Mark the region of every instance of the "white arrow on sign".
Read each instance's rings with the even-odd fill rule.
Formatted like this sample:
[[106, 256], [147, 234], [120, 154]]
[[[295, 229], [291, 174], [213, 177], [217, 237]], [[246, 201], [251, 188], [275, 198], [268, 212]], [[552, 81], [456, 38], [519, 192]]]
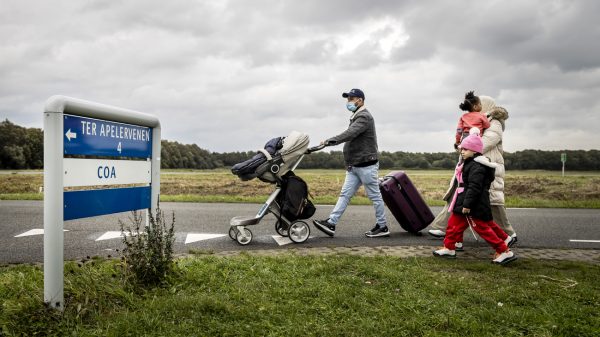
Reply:
[[69, 141], [73, 138], [74, 139], [75, 139], [77, 138], [77, 134], [73, 132], [72, 133], [70, 129], [69, 128], [66, 134], [65, 134]]

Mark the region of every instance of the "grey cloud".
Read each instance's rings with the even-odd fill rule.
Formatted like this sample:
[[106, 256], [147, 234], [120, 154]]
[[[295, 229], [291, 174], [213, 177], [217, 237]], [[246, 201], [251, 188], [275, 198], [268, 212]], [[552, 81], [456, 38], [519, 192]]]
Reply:
[[455, 48], [460, 51], [477, 53], [483, 57], [500, 59], [512, 63], [543, 63], [547, 66], [556, 65], [564, 70], [569, 71], [593, 68], [600, 66], [600, 45], [593, 42], [600, 40], [600, 26], [596, 17], [600, 9], [600, 3], [585, 0], [568, 2], [488, 2], [464, 1], [465, 6], [456, 6], [456, 2], [439, 2], [414, 9], [403, 16], [411, 38], [406, 46], [395, 51], [396, 60], [400, 61], [432, 57], [442, 49]]
[[335, 42], [325, 39], [320, 39], [311, 41], [299, 47], [291, 54], [290, 61], [299, 63], [310, 64], [329, 64], [335, 61], [337, 57], [336, 54], [338, 50], [338, 47]]
[[334, 0], [330, 1], [307, 1], [299, 2], [291, 1], [281, 5], [280, 15], [284, 16], [291, 23], [305, 27], [315, 27], [319, 29], [326, 29], [329, 31], [347, 31], [349, 27], [356, 25], [360, 25], [362, 20], [372, 17], [378, 17], [398, 11], [405, 6], [404, 2], [400, 3], [381, 0], [376, 0], [367, 2], [362, 0]]

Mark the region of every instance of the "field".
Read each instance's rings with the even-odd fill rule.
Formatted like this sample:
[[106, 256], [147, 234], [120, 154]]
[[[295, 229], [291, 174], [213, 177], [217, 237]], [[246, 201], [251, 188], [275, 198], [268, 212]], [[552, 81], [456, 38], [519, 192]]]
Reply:
[[[600, 208], [600, 172], [570, 172], [563, 178], [560, 172], [538, 171], [509, 171], [505, 180], [507, 207], [545, 207], [568, 208]], [[224, 168], [220, 170], [164, 170], [161, 175], [161, 201], [201, 202], [264, 202], [266, 198], [273, 190], [275, 186], [256, 180], [243, 182]], [[40, 200], [44, 197], [40, 190], [44, 180], [41, 172], [29, 171], [12, 173], [6, 172], [0, 175], [0, 199], [19, 199]], [[311, 195], [317, 204], [334, 204], [337, 198], [346, 173], [342, 170], [297, 170], [296, 173], [307, 181]], [[407, 172], [430, 206], [443, 205], [441, 199], [447, 188], [453, 171], [427, 170], [407, 170]], [[352, 202], [356, 204], [369, 204], [362, 187]], [[386, 174], [388, 170], [380, 170], [380, 176]]]

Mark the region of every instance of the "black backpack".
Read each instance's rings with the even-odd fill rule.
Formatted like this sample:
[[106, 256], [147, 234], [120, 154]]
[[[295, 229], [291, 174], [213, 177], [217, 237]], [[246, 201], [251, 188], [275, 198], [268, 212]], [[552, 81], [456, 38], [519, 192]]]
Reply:
[[312, 202], [308, 198], [308, 188], [306, 182], [298, 176], [291, 174], [284, 177], [282, 184], [282, 189], [280, 196], [279, 204], [281, 205], [281, 214], [286, 217], [290, 221], [294, 221], [300, 219], [308, 219], [315, 213], [316, 209]]

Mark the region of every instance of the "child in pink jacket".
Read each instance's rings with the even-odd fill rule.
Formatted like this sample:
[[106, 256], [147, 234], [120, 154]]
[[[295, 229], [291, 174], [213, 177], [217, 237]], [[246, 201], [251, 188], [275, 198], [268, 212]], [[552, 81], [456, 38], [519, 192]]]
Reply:
[[482, 155], [483, 149], [483, 143], [480, 136], [475, 133], [466, 137], [460, 145], [461, 155], [464, 161], [458, 165], [455, 171], [455, 177], [459, 184], [451, 201], [448, 211], [452, 213], [449, 219], [446, 235], [444, 241], [444, 247], [433, 252], [433, 256], [452, 258], [456, 257], [456, 244], [462, 240], [464, 230], [469, 226], [497, 251], [492, 261], [497, 264], [505, 264], [516, 260], [516, 256], [508, 247], [512, 239], [493, 221], [489, 196], [489, 188], [495, 176], [495, 169], [497, 165]]
[[482, 109], [482, 106], [479, 97], [474, 95], [474, 91], [470, 91], [465, 94], [465, 99], [459, 106], [462, 111], [467, 111], [460, 118], [457, 125], [454, 148], [458, 148], [458, 146], [465, 137], [469, 135], [469, 131], [473, 128], [478, 128], [483, 135], [484, 130], [490, 127], [490, 123], [486, 117], [480, 113]]

